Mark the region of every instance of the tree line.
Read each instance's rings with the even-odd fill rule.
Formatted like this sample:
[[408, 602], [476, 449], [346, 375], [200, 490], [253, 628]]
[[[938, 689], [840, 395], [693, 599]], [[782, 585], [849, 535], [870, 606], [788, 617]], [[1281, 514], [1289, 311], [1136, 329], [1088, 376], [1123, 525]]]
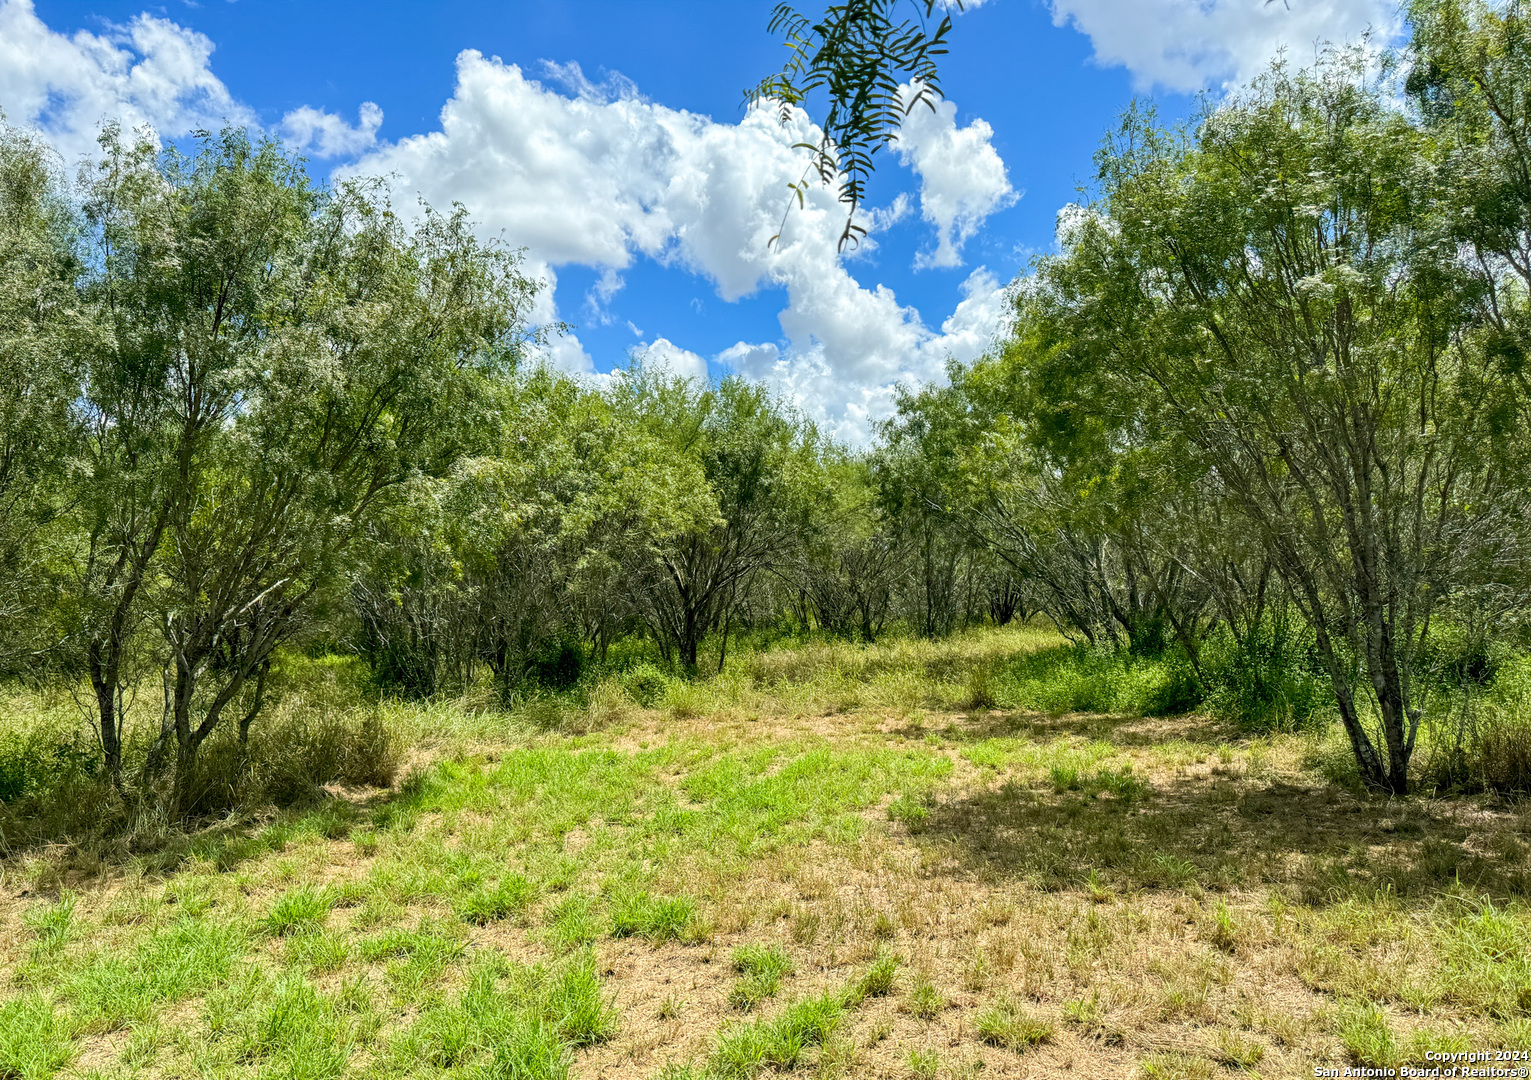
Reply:
[[[1402, 794], [1420, 727], [1452, 706], [1442, 687], [1472, 681], [1489, 642], [1525, 643], [1531, 400], [1531, 34], [1518, 8], [1435, 1], [1412, 9], [1413, 42], [1393, 57], [1335, 50], [1304, 72], [1280, 66], [1179, 128], [1135, 106], [1101, 145], [1092, 197], [1059, 215], [1059, 247], [1014, 284], [1010, 328], [989, 353], [935, 385], [907, 388], [872, 448], [841, 448], [761, 387], [733, 377], [711, 385], [634, 364], [596, 387], [537, 364], [540, 330], [528, 323], [537, 288], [514, 251], [479, 239], [463, 211], [399, 214], [373, 181], [318, 186], [281, 146], [232, 129], [168, 151], [113, 126], [76, 182], [28, 132], [0, 133], [0, 671], [70, 684], [98, 734], [101, 766], [126, 801], [181, 800], [209, 738], [250, 739], [282, 649], [327, 649], [360, 655], [384, 691], [424, 697], [488, 680], [506, 703], [533, 686], [568, 687], [618, 639], [643, 637], [679, 672], [721, 666], [742, 631], [812, 632], [871, 642], [889, 629], [935, 637], [975, 623], [1043, 618], [1086, 646], [1181, 657], [1197, 686], [1232, 680], [1253, 712], [1282, 700], [1282, 674], [1298, 664], [1323, 680], [1366, 785]], [[159, 702], [153, 730], [124, 732], [125, 709], [144, 693]], [[1472, 643], [1442, 675], [1441, 627]]]

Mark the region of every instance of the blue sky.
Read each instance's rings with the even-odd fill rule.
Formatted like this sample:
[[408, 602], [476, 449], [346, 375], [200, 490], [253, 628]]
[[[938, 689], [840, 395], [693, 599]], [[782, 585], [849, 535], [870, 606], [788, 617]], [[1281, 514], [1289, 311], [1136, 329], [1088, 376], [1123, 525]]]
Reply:
[[1319, 39], [1352, 40], [1369, 26], [1382, 39], [1397, 31], [1389, 0], [988, 0], [960, 14], [943, 76], [948, 105], [912, 127], [903, 152], [886, 154], [871, 190], [871, 244], [848, 259], [834, 254], [837, 209], [828, 191], [789, 218], [788, 244], [766, 251], [801, 161], [789, 144], [811, 132], [805, 117], [789, 132], [741, 108], [742, 90], [778, 65], [782, 47], [766, 33], [771, 0], [545, 0], [539, 3], [360, 3], [253, 0], [156, 3], [0, 0], [0, 104], [10, 122], [38, 126], [70, 161], [89, 150], [95, 129], [108, 116], [151, 125], [167, 140], [228, 119], [279, 134], [306, 153], [316, 176], [387, 172], [400, 204], [464, 202], [486, 233], [527, 248], [528, 265], [548, 282], [537, 316], [571, 324], [549, 360], [597, 376], [625, 363], [635, 348], [683, 373], [736, 371], [768, 382], [846, 441], [862, 442], [890, 406], [894, 385], [939, 377], [948, 357], [967, 360], [987, 346], [1003, 313], [1003, 287], [1052, 244], [1055, 215], [1091, 178], [1091, 156], [1103, 133], [1135, 95], [1152, 97], [1165, 117], [1182, 117], [1259, 69], [1279, 47], [1301, 62]]

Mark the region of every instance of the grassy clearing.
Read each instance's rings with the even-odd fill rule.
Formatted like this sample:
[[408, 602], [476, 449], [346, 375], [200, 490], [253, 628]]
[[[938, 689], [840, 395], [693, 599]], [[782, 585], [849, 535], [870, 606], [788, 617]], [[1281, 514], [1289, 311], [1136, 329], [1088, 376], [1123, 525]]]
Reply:
[[0, 915], [0, 1077], [98, 1076], [751, 1077], [762, 1075], [932, 1077], [1036, 1075], [1291, 1076], [1320, 1064], [1399, 1065], [1433, 1050], [1531, 1047], [1531, 884], [1526, 807], [1488, 797], [1379, 801], [1329, 779], [1334, 736], [1311, 733], [1252, 738], [1208, 718], [998, 709], [1055, 640], [1032, 630], [864, 648], [827, 644], [745, 654], [718, 679], [692, 685], [645, 672], [513, 721], [458, 705], [380, 707], [410, 766], [391, 788], [356, 788], [300, 809], [213, 824], [179, 843], [138, 851], [63, 844], [19, 850], [5, 862]]

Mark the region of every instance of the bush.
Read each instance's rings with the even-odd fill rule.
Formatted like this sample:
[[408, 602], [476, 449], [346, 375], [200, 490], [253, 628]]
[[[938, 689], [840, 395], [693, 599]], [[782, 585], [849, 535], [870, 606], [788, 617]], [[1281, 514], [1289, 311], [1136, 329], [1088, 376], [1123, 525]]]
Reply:
[[992, 697], [1000, 705], [1058, 713], [1071, 711], [1159, 716], [1181, 714], [1195, 709], [1203, 701], [1203, 689], [1188, 659], [1176, 648], [1153, 656], [1081, 645], [1066, 645], [1036, 651], [1018, 658], [995, 684]]
[[1531, 793], [1531, 715], [1496, 711], [1480, 722], [1473, 748], [1473, 760], [1467, 768], [1478, 774], [1484, 787], [1503, 793]]
[[1493, 791], [1505, 794], [1531, 794], [1531, 657], [1503, 656], [1496, 663], [1495, 681], [1488, 687], [1458, 687], [1453, 695], [1436, 697], [1437, 702], [1455, 702], [1448, 714], [1437, 707], [1423, 726], [1413, 768], [1421, 781], [1439, 791]]
[[1288, 731], [1310, 726], [1327, 712], [1333, 697], [1326, 677], [1317, 667], [1311, 633], [1294, 627], [1283, 619], [1269, 619], [1247, 637], [1241, 646], [1226, 630], [1212, 636], [1202, 651], [1202, 664], [1210, 689], [1207, 700], [1214, 715], [1254, 731]]
[[644, 662], [632, 667], [618, 676], [618, 683], [626, 695], [636, 704], [643, 708], [653, 708], [659, 705], [666, 695], [671, 681], [670, 676], [652, 663]]
[[97, 775], [101, 754], [83, 733], [77, 732], [60, 737], [40, 731], [20, 733], [9, 731], [0, 736], [0, 802], [14, 802], [30, 794], [42, 793], [57, 787], [63, 778], [88, 778]]
[[579, 680], [585, 664], [585, 651], [581, 641], [566, 638], [549, 643], [528, 663], [527, 680], [548, 690], [565, 691], [574, 687]]
[[322, 796], [325, 784], [385, 787], [392, 783], [398, 767], [398, 752], [377, 705], [332, 711], [295, 701], [253, 726], [248, 747], [241, 747], [232, 728], [219, 732], [203, 747], [186, 805], [190, 813], [203, 814], [258, 805], [291, 806]]

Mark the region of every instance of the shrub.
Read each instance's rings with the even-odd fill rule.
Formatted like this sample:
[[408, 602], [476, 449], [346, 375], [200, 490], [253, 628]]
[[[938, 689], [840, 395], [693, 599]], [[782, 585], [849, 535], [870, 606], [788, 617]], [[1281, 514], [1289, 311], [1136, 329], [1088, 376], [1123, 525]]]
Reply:
[[1422, 780], [1440, 790], [1488, 790], [1508, 794], [1531, 793], [1531, 659], [1519, 657], [1500, 660], [1496, 668], [1497, 676], [1492, 686], [1468, 689], [1457, 698], [1458, 704], [1445, 719], [1438, 715], [1423, 727], [1414, 767]]
[[670, 676], [652, 663], [644, 662], [636, 665], [621, 674], [617, 680], [624, 692], [634, 703], [643, 708], [655, 708], [664, 698], [671, 682]]
[[584, 668], [586, 655], [582, 642], [571, 638], [563, 638], [549, 643], [529, 661], [527, 675], [528, 681], [553, 691], [565, 691], [575, 686]]
[[1150, 665], [1139, 661], [1138, 669], [1148, 676], [1143, 679], [1141, 688], [1134, 703], [1143, 715], [1155, 717], [1181, 715], [1192, 711], [1203, 702], [1205, 694], [1202, 684], [1188, 660], [1177, 654], [1171, 654]]
[[279, 711], [252, 727], [249, 744], [242, 748], [231, 729], [220, 732], [203, 747], [187, 805], [192, 813], [209, 813], [261, 804], [290, 806], [321, 797], [326, 784], [384, 787], [392, 783], [398, 767], [399, 753], [376, 704], [334, 708], [288, 699]]
[[1204, 691], [1188, 659], [1177, 648], [1151, 655], [1077, 645], [1037, 650], [1015, 660], [1004, 677], [994, 681], [994, 696], [997, 704], [1057, 713], [1074, 711], [1162, 716], [1188, 712], [1202, 703]]
[[1531, 716], [1495, 712], [1480, 724], [1473, 749], [1476, 760], [1468, 768], [1480, 774], [1484, 787], [1504, 793], [1531, 793]]
[[95, 777], [99, 764], [100, 752], [82, 733], [76, 732], [62, 736], [51, 734], [44, 729], [24, 733], [6, 731], [0, 739], [0, 802], [14, 802], [29, 794], [47, 794], [66, 777], [76, 778]]
[[1254, 731], [1288, 731], [1310, 726], [1326, 714], [1332, 698], [1327, 679], [1317, 667], [1311, 633], [1282, 617], [1271, 617], [1249, 634], [1241, 645], [1225, 630], [1213, 635], [1202, 650], [1202, 666], [1209, 685], [1208, 702], [1214, 715]]

